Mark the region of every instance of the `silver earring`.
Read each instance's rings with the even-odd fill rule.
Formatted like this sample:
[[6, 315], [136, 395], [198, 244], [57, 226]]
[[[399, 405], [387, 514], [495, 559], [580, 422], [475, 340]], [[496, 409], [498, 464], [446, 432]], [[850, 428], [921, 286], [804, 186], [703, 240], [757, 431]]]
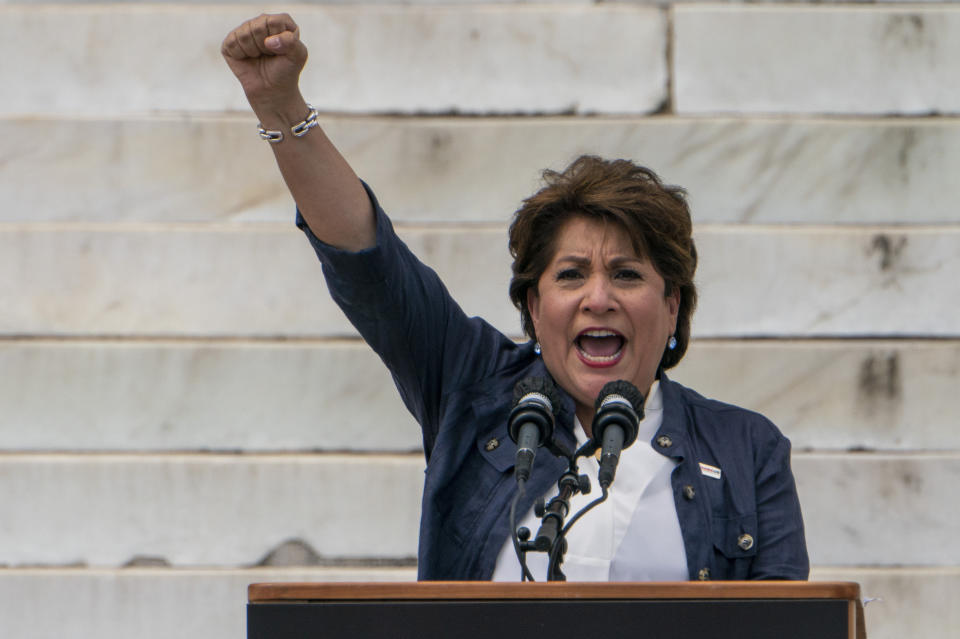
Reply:
[[541, 354], [541, 347], [539, 343], [540, 342], [536, 342], [534, 348], [534, 352], [537, 356]]
[[677, 341], [675, 336], [670, 336], [669, 341], [668, 339], [667, 347], [670, 351], [675, 349], [677, 345]]

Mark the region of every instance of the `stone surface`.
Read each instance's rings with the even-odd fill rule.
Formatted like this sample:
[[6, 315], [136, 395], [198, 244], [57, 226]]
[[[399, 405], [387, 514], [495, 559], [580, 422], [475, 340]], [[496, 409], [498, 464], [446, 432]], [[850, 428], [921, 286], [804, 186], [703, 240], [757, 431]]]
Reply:
[[694, 334], [702, 336], [762, 336], [766, 337], [815, 336], [869, 337], [884, 336], [956, 336], [960, 327], [954, 316], [955, 300], [960, 299], [960, 281], [952, 275], [960, 266], [960, 233], [956, 227], [930, 228], [903, 227], [856, 229], [842, 227], [794, 230], [774, 229], [713, 228], [695, 231], [700, 258], [698, 281], [701, 297], [693, 323]]
[[[423, 455], [388, 456], [304, 455], [7, 455], [0, 458], [0, 494], [30, 494], [30, 500], [13, 500], [5, 506], [5, 518], [0, 530], [0, 565], [82, 565], [118, 567], [137, 557], [161, 558], [176, 567], [254, 565], [291, 538], [311, 547], [321, 559], [365, 559], [407, 560], [415, 556]], [[960, 552], [952, 542], [960, 517], [953, 505], [953, 489], [960, 477], [960, 454], [950, 453], [857, 454], [797, 453], [793, 458], [812, 564], [824, 566], [960, 565]], [[390, 535], [381, 534], [384, 519], [392, 522]], [[355, 486], [362, 486], [363, 499], [357, 499]]]
[[17, 371], [4, 377], [0, 390], [0, 449], [69, 451], [124, 450], [301, 450], [420, 451], [420, 429], [406, 410], [384, 365], [363, 342], [326, 343], [304, 342], [234, 343], [177, 342], [43, 342], [0, 343], [0, 371]]
[[[383, 364], [361, 341], [204, 342], [196, 341], [0, 341], [0, 371], [6, 371], [0, 389], [0, 449], [62, 451], [291, 450], [398, 452], [421, 450], [419, 428], [404, 407]], [[960, 450], [960, 436], [950, 402], [960, 377], [960, 345], [955, 341], [725, 341], [696, 340], [681, 364], [669, 376], [703, 394], [756, 410], [771, 418], [793, 442], [794, 450]]]
[[[0, 494], [30, 496], [8, 502], [0, 533], [0, 566], [81, 565], [119, 567], [136, 557], [162, 558], [172, 566], [226, 567], [253, 566], [278, 546], [294, 538], [308, 545], [324, 560], [386, 559], [410, 561], [415, 557], [424, 461], [421, 453], [402, 456], [287, 455], [255, 456], [185, 454], [179, 455], [8, 455], [0, 456]], [[384, 522], [389, 521], [389, 534], [384, 534]]]
[[810, 575], [813, 580], [853, 581], [861, 584], [862, 595], [871, 600], [864, 609], [868, 639], [901, 639], [907, 637], [925, 637], [933, 639], [949, 639], [955, 636], [960, 624], [960, 609], [955, 605], [960, 596], [960, 568], [953, 566], [940, 568], [927, 568], [909, 567], [889, 569], [879, 568], [815, 568]]
[[[596, 6], [557, 5], [513, 7], [492, 6], [430, 7], [373, 5], [364, 7], [334, 6], [298, 6], [294, 12], [312, 60], [302, 76], [302, 85], [317, 107], [325, 111], [435, 113], [649, 113], [666, 100], [666, 13], [658, 8], [632, 5]], [[0, 5], [0, 57], [10, 59], [32, 41], [56, 42], [40, 56], [19, 56], [21, 63], [0, 69], [0, 84], [20, 87], [0, 105], [0, 114], [56, 114], [62, 112], [93, 116], [191, 111], [245, 110], [242, 92], [219, 55], [220, 42], [232, 28], [258, 13], [244, 6], [211, 7], [202, 12], [183, 5], [75, 5], [67, 7]]]
[[950, 451], [960, 449], [951, 397], [960, 383], [960, 345], [955, 341], [746, 341], [705, 341], [695, 341], [679, 366], [669, 373], [672, 378], [708, 396], [756, 410], [773, 420], [792, 441], [795, 450], [838, 450], [857, 449]]
[[[0, 318], [0, 334], [118, 335], [337, 336], [356, 334], [328, 296], [317, 259], [303, 235], [290, 224], [279, 227], [248, 226], [155, 228], [151, 227], [92, 229], [0, 228], [0, 270], [14, 276], [0, 281], [0, 306], [7, 310]], [[409, 233], [410, 244], [428, 264], [437, 264], [446, 280], [461, 293], [459, 300], [468, 313], [488, 312], [503, 330], [518, 332], [519, 319], [506, 296], [509, 266], [503, 229], [458, 233], [447, 231]], [[482, 281], [475, 281], [478, 269], [486, 274]], [[492, 299], [503, 300], [490, 309]]]
[[246, 617], [247, 587], [250, 583], [316, 581], [414, 581], [416, 576], [415, 569], [367, 568], [280, 568], [238, 570], [170, 570], [154, 569], [80, 570], [74, 569], [0, 570], [0, 593], [4, 614], [0, 616], [0, 635], [22, 639], [52, 639], [60, 637], [111, 639], [167, 639], [174, 637], [217, 639], [237, 639], [246, 636]]
[[674, 8], [674, 95], [677, 114], [733, 113], [920, 114], [952, 114], [960, 112], [960, 90], [955, 81], [960, 50], [960, 13], [955, 6], [905, 7], [799, 6], [687, 5]]
[[0, 150], [5, 178], [0, 183], [0, 194], [6, 204], [0, 212], [0, 223], [81, 222], [114, 223], [149, 222], [167, 223], [241, 221], [252, 219], [292, 223], [294, 206], [269, 151], [256, 134], [256, 118], [251, 114], [244, 118], [164, 117], [120, 120], [27, 118], [0, 119], [0, 134], [10, 142]]
[[[866, 120], [703, 118], [389, 118], [325, 117], [323, 128], [370, 185], [394, 220], [406, 223], [505, 223], [524, 198], [536, 190], [543, 167], [559, 169], [582, 153], [631, 158], [656, 170], [666, 181], [686, 187], [696, 223], [809, 224], [924, 224], [957, 222], [960, 183], [953, 178], [960, 163], [960, 123], [949, 118]], [[0, 119], [0, 136], [8, 142], [0, 151], [5, 178], [0, 181], [0, 222], [291, 222], [293, 206], [266, 145], [255, 134], [255, 117], [249, 113], [226, 117], [169, 117], [111, 120]]]
[[796, 454], [792, 460], [804, 516], [808, 549], [812, 565], [896, 566], [901, 565], [960, 566], [960, 550], [951, 542], [960, 524], [960, 511], [953, 507], [957, 482], [960, 478], [960, 453], [882, 454]]
[[[319, 267], [306, 241], [291, 226], [242, 225], [195, 227], [92, 228], [0, 227], [0, 271], [12, 276], [0, 281], [0, 335], [340, 336], [354, 333], [324, 291]], [[699, 227], [695, 232], [701, 259], [697, 279], [701, 295], [693, 330], [698, 337], [901, 336], [957, 337], [960, 329], [955, 317], [955, 300], [960, 299], [960, 228], [759, 228], [741, 227]], [[405, 231], [401, 234], [423, 261], [436, 269], [468, 315], [481, 315], [507, 334], [518, 335], [518, 316], [507, 296], [509, 266], [504, 227]]]
[[[489, 0], [323, 0], [315, 4], [326, 5], [420, 5], [457, 5], [461, 6], [494, 4], [501, 5], [522, 5], [529, 4], [529, 0], [498, 0], [492, 4]], [[260, 5], [252, 0], [205, 0], [201, 3], [195, 3], [188, 0], [128, 0], [123, 4], [162, 4], [185, 5], [195, 4], [204, 7], [211, 5], [252, 5], [252, 11], [260, 10]], [[32, 4], [36, 5], [51, 4], [103, 4], [95, 0], [70, 0], [66, 3], [61, 0], [2, 0], [1, 4]], [[592, 4], [593, 0], [537, 0], [537, 4], [552, 4], [585, 5]], [[656, 4], [654, 0], [630, 0], [634, 4]], [[268, 7], [269, 11], [280, 11], [280, 8], [274, 9]]]

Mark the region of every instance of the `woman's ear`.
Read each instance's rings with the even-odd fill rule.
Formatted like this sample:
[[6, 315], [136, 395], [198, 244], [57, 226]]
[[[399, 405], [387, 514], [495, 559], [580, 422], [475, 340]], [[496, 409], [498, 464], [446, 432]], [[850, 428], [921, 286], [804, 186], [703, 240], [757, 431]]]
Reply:
[[539, 321], [539, 315], [540, 307], [539, 309], [540, 298], [535, 286], [527, 289], [527, 309], [534, 324], [534, 328], [536, 331], [536, 326]]
[[671, 292], [667, 297], [667, 302], [668, 308], [671, 318], [671, 322], [674, 328], [674, 334], [676, 331], [676, 326], [680, 303], [681, 301], [680, 290], [678, 286], [673, 286]]

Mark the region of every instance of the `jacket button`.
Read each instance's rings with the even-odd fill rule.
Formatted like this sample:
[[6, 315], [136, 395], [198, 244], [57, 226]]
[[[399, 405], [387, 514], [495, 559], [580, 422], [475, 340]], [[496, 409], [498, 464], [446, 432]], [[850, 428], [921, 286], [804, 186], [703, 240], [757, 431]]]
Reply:
[[686, 500], [693, 500], [695, 496], [695, 490], [692, 485], [685, 485], [682, 490], [683, 495]]
[[698, 572], [698, 580], [702, 581], [706, 581], [710, 579], [710, 573], [709, 568], [705, 567]]
[[752, 548], [754, 544], [754, 540], [751, 535], [746, 533], [739, 536], [737, 540], [737, 544], [740, 549], [746, 551]]
[[672, 446], [672, 439], [668, 436], [664, 435], [657, 438], [656, 441], [657, 445], [662, 448], [668, 448]]
[[497, 438], [491, 438], [485, 445], [485, 450], [489, 452], [494, 450], [499, 447], [500, 443]]

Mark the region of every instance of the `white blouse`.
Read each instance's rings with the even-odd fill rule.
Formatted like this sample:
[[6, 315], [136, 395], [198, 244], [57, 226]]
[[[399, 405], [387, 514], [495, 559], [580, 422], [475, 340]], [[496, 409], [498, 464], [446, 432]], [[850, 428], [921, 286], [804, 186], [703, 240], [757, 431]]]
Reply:
[[[640, 423], [637, 441], [622, 452], [608, 499], [584, 515], [567, 533], [568, 548], [561, 570], [569, 581], [684, 581], [688, 579], [687, 562], [670, 480], [676, 461], [653, 450], [649, 443], [663, 422], [663, 407], [658, 381], [654, 381], [645, 404], [645, 417]], [[594, 456], [578, 460], [580, 473], [588, 475], [593, 489], [589, 495], [578, 494], [571, 498], [567, 522], [583, 507], [601, 494], [597, 477], [599, 464]], [[520, 581], [520, 567], [511, 539], [507, 539], [499, 554], [493, 576], [494, 581]], [[536, 581], [546, 580], [548, 555], [541, 552], [527, 552], [527, 565]], [[527, 526], [535, 535], [540, 523], [531, 509], [518, 525]], [[576, 419], [575, 426], [578, 448], [588, 440], [580, 423]], [[555, 488], [544, 496], [547, 502], [558, 492]]]

